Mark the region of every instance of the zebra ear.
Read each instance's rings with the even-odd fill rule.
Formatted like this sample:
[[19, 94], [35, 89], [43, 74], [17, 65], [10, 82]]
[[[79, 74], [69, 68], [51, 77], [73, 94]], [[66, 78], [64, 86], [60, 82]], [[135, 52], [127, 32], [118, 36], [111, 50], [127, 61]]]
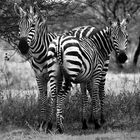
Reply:
[[36, 21], [37, 17], [38, 19], [38, 14], [36, 13], [36, 9], [32, 6], [30, 4], [28, 14], [33, 21]]
[[121, 23], [122, 26], [126, 26], [129, 21], [131, 17], [129, 13], [128, 15], [127, 13], [126, 18], [123, 19]]
[[131, 19], [131, 15], [129, 14], [127, 14], [125, 19], [123, 20], [125, 20], [125, 24], [129, 23], [130, 19]]
[[34, 14], [37, 14], [38, 12], [38, 8], [37, 10], [36, 6], [34, 6], [33, 9]]
[[117, 20], [117, 25], [120, 26], [120, 21], [118, 17]]
[[113, 20], [110, 18], [108, 18], [108, 25], [111, 27], [113, 27], [117, 25], [117, 22]]
[[14, 9], [16, 14], [21, 17], [26, 16], [26, 12], [20, 7], [19, 7], [17, 3], [14, 4]]
[[126, 22], [129, 22], [130, 18], [131, 20], [131, 15], [129, 14], [127, 14], [126, 17]]
[[34, 3], [34, 13], [39, 13], [40, 11], [39, 7], [38, 7], [37, 3]]
[[33, 8], [30, 4], [29, 11], [29, 13], [32, 14], [34, 14]]
[[123, 19], [121, 23], [121, 26], [126, 26], [127, 22], [126, 19]]
[[30, 14], [31, 14], [35, 15], [39, 13], [39, 9], [36, 3], [34, 6], [31, 6], [30, 4], [30, 9], [29, 10]]
[[47, 24], [47, 17], [46, 17], [42, 15], [41, 14], [41, 18], [44, 24], [46, 22]]
[[121, 27], [124, 28], [125, 31], [127, 27], [127, 23], [129, 23], [129, 19], [132, 17], [129, 15], [127, 15], [126, 18], [123, 19], [121, 23]]
[[109, 26], [113, 25], [112, 24], [112, 21], [110, 17], [109, 16], [107, 23], [108, 21]]
[[38, 9], [34, 6], [30, 6], [29, 10], [29, 14], [32, 15], [33, 18], [36, 19], [38, 17], [39, 13]]

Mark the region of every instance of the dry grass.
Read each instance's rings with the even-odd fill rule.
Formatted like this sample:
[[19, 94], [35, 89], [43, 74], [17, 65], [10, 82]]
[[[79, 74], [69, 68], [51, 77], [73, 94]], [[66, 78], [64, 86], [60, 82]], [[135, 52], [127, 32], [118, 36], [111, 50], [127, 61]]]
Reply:
[[[6, 140], [27, 140], [31, 139], [36, 140], [43, 140], [48, 139], [52, 140], [57, 139], [68, 139], [72, 140], [79, 139], [111, 140], [125, 140], [127, 139], [138, 140], [140, 137], [137, 133], [133, 133], [140, 130], [140, 94], [139, 96], [140, 86], [135, 86], [140, 84], [139, 80], [140, 74], [122, 74], [124, 73], [118, 74], [108, 73], [107, 77], [106, 88], [106, 104], [105, 104], [107, 124], [101, 131], [97, 132], [93, 131], [93, 126], [89, 126], [89, 128], [86, 132], [81, 130], [81, 121], [80, 123], [81, 117], [81, 96], [79, 88], [75, 87], [75, 94], [68, 99], [67, 100], [64, 114], [65, 118], [65, 135], [58, 135], [55, 129], [51, 134], [45, 134], [41, 132], [36, 131], [36, 127], [38, 120], [37, 97], [37, 90], [29, 87], [27, 91], [24, 90], [24, 97], [23, 95], [23, 91], [16, 89], [16, 95], [14, 90], [8, 89], [10, 90], [3, 90], [3, 93], [0, 95], [7, 95], [5, 98], [1, 98], [0, 106], [1, 108], [1, 115], [0, 122], [3, 129], [6, 133], [2, 133], [0, 139], [4, 138]], [[17, 126], [13, 129], [8, 126]], [[25, 129], [16, 129], [18, 128], [27, 128]], [[13, 94], [13, 96], [9, 95]]]
[[26, 130], [18, 129], [16, 130], [15, 130], [2, 134], [0, 137], [1, 140], [88, 140], [86, 139], [91, 140], [138, 140], [140, 139], [140, 135], [139, 132], [109, 132], [104, 134], [102, 133], [86, 135], [82, 134], [84, 135], [81, 135], [74, 136], [63, 134], [64, 135], [56, 134], [47, 134], [47, 135], [44, 133], [39, 133], [35, 131], [26, 132], [28, 131]]
[[103, 129], [98, 132], [93, 131], [93, 126], [89, 126], [89, 128], [86, 132], [81, 130], [81, 96], [80, 92], [79, 87], [73, 87], [71, 96], [66, 101], [64, 114], [65, 120], [65, 135], [58, 135], [55, 129], [51, 134], [47, 134], [40, 132], [36, 131], [36, 127], [38, 120], [39, 113], [37, 108], [38, 104], [37, 100], [38, 92], [35, 79], [34, 74], [28, 62], [24, 63], [20, 63], [20, 58], [18, 63], [13, 60], [12, 62], [7, 62], [1, 61], [0, 66], [0, 122], [1, 126], [0, 135], [0, 140], [43, 140], [48, 139], [52, 140], [56, 139], [69, 140], [73, 140], [77, 139], [83, 140], [87, 139], [98, 140], [140, 140], [140, 135], [136, 132], [140, 130], [140, 74], [138, 73], [133, 73], [129, 74], [119, 73], [115, 74], [110, 72], [107, 74], [107, 78], [105, 87], [106, 95], [106, 100], [105, 104], [107, 124]]
[[115, 74], [110, 72], [110, 73], [107, 74], [106, 87], [106, 93], [111, 92], [116, 95], [121, 93], [123, 92], [127, 92], [134, 93], [140, 91], [140, 73], [119, 73]]

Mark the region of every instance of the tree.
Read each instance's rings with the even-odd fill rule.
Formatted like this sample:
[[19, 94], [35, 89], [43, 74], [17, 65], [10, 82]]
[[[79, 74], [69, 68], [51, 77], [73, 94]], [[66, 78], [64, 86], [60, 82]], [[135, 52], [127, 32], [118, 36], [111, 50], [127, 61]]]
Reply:
[[18, 39], [18, 25], [19, 17], [16, 15], [13, 7], [15, 2], [19, 4], [23, 9], [28, 10], [29, 5], [33, 5], [38, 7], [41, 14], [45, 17], [48, 22], [47, 23], [50, 31], [54, 31], [63, 32], [64, 30], [68, 30], [76, 26], [82, 25], [86, 25], [90, 24], [96, 26], [96, 27], [100, 26], [104, 26], [107, 25], [107, 22], [110, 17], [113, 19], [121, 18], [126, 17], [127, 14], [130, 14], [131, 17], [134, 21], [137, 17], [137, 15], [140, 10], [140, 1], [138, 0], [58, 0], [6, 0], [0, 0], [0, 38], [1, 38], [9, 42], [13, 47], [16, 46]]

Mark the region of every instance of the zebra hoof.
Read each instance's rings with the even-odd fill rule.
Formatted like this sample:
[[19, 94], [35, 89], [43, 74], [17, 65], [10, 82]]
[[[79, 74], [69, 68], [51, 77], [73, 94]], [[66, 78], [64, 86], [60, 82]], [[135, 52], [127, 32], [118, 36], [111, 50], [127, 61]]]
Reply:
[[95, 130], [99, 130], [101, 127], [101, 125], [97, 124], [95, 124]]
[[95, 130], [99, 130], [101, 127], [101, 126], [98, 121], [99, 120], [94, 120]]
[[105, 119], [101, 119], [100, 123], [102, 124], [100, 125], [104, 125], [106, 122], [106, 120]]
[[106, 121], [103, 114], [101, 114], [101, 118], [100, 123], [102, 126], [106, 123]]
[[42, 123], [42, 129], [45, 129], [46, 123], [48, 122], [44, 121]]
[[42, 121], [38, 124], [37, 129], [39, 131], [44, 131], [46, 126], [46, 121]]
[[48, 132], [52, 131], [52, 126], [54, 125], [50, 122], [48, 122], [47, 129]]
[[86, 119], [83, 119], [82, 122], [82, 128], [83, 130], [87, 130], [88, 128], [86, 121]]
[[88, 120], [89, 125], [90, 124], [94, 124], [94, 121], [91, 115]]
[[62, 127], [59, 126], [61, 125], [57, 125], [57, 129], [60, 134], [63, 134], [64, 131]]

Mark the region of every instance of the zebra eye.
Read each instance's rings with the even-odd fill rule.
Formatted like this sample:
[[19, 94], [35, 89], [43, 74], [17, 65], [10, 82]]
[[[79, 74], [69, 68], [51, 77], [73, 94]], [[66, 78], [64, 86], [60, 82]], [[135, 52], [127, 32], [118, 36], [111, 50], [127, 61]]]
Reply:
[[30, 26], [34, 28], [35, 27], [35, 23], [31, 23], [33, 24]]
[[111, 37], [115, 40], [116, 39], [115, 36], [113, 36]]
[[128, 39], [128, 34], [126, 34], [126, 38]]

